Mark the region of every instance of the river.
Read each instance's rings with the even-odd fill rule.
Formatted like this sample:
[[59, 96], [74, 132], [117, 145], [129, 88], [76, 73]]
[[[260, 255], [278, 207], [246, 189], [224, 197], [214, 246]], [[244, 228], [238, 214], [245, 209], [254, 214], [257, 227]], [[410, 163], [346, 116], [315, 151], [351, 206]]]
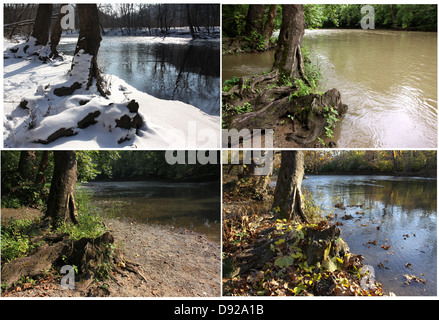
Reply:
[[115, 217], [126, 218], [139, 223], [148, 223], [172, 226], [176, 228], [183, 228], [206, 235], [209, 240], [220, 244], [220, 189], [219, 182], [205, 183], [185, 183], [150, 181], [133, 181], [115, 182], [90, 182], [82, 185], [81, 188], [91, 191], [93, 201], [105, 214]]
[[[342, 100], [349, 108], [346, 115], [334, 130], [334, 140], [340, 148], [437, 148], [437, 33], [372, 30], [306, 30], [302, 45], [310, 51], [310, 57], [313, 63], [320, 65], [323, 76], [319, 86], [322, 91], [336, 87], [342, 93]], [[222, 57], [222, 74], [223, 80], [238, 76], [247, 76], [264, 72], [273, 65], [274, 51], [261, 53], [243, 54]]]
[[[220, 115], [220, 61], [219, 40], [194, 40], [182, 37], [156, 37], [124, 36], [103, 36], [98, 55], [98, 65], [105, 73], [117, 76], [140, 91], [145, 92], [160, 99], [181, 101], [192, 105], [211, 115]], [[63, 37], [58, 47], [59, 51], [72, 56], [78, 37]]]
[[[376, 279], [383, 284], [386, 293], [392, 291], [398, 296], [429, 295], [436, 295], [437, 285], [437, 179], [382, 176], [310, 176], [303, 181], [303, 188], [311, 192], [316, 202], [324, 210], [325, 214], [331, 213], [334, 218], [333, 222], [340, 222], [341, 236], [348, 244], [352, 253], [362, 255], [364, 259], [363, 263], [373, 267]], [[427, 280], [426, 284], [413, 282], [405, 284], [405, 274], [412, 275]], [[337, 203], [343, 203], [346, 208], [335, 208]], [[341, 219], [346, 215], [350, 215], [354, 218], [349, 220]]]

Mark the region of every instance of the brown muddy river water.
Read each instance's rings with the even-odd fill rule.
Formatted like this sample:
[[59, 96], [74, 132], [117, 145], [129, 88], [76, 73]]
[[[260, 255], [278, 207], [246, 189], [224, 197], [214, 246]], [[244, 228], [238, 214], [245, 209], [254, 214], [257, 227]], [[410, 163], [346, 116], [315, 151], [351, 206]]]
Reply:
[[[310, 57], [313, 62], [320, 65], [323, 78], [319, 83], [322, 90], [336, 88], [341, 92], [343, 102], [349, 106], [347, 114], [334, 130], [334, 140], [338, 147], [347, 148], [437, 148], [437, 33], [372, 30], [307, 30], [302, 44], [310, 51]], [[262, 53], [223, 56], [222, 65], [222, 81], [236, 76], [247, 76], [263, 72], [272, 67], [274, 51]]]

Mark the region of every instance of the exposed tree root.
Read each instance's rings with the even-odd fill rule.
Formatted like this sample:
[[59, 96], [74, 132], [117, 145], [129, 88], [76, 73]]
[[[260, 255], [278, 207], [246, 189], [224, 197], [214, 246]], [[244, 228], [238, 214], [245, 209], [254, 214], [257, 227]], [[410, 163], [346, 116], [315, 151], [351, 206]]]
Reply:
[[28, 277], [33, 278], [44, 275], [47, 270], [52, 269], [58, 270], [63, 265], [72, 265], [77, 266], [78, 274], [75, 275], [75, 289], [84, 292], [86, 292], [93, 280], [100, 277], [107, 276], [115, 280], [111, 273], [115, 271], [120, 273], [124, 270], [134, 273], [140, 277], [144, 282], [146, 279], [139, 269], [140, 265], [128, 260], [124, 259], [123, 254], [118, 250], [114, 250], [114, 239], [110, 232], [106, 232], [101, 236], [97, 238], [84, 238], [74, 241], [65, 235], [55, 235], [51, 234], [37, 237], [34, 241], [45, 241], [45, 244], [41, 246], [31, 255], [17, 259], [3, 265], [1, 274], [2, 278], [2, 283], [6, 283], [10, 286], [15, 284], [24, 277]]
[[338, 119], [346, 112], [347, 106], [341, 102], [341, 93], [336, 89], [331, 89], [322, 94], [309, 93], [305, 95], [294, 94], [300, 89], [290, 84], [285, 85], [280, 78], [278, 71], [276, 69], [265, 75], [259, 75], [248, 78], [242, 77], [239, 82], [227, 91], [222, 93], [223, 107], [223, 118], [226, 125], [230, 128], [234, 128], [238, 130], [247, 129], [273, 129], [280, 124], [282, 118], [288, 116], [293, 123], [293, 130], [287, 137], [301, 146], [307, 147], [313, 144], [317, 138], [323, 135], [328, 124], [328, 117], [332, 116]]

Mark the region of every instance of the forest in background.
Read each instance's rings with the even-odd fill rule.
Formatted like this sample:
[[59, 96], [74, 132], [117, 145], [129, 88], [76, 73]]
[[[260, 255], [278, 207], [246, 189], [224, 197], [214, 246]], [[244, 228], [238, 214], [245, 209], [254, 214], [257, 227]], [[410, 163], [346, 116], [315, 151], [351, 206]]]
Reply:
[[436, 177], [437, 159], [437, 155], [436, 151], [392, 150], [374, 151], [370, 150], [364, 150], [360, 151], [309, 151], [305, 152], [305, 163], [306, 167], [305, 172], [308, 174], [372, 174], [403, 175]]
[[[374, 4], [375, 14], [375, 29], [390, 29], [420, 31], [437, 31], [437, 5], [407, 4]], [[360, 12], [363, 5], [355, 4], [303, 4], [306, 28], [310, 29], [319, 28], [361, 28], [361, 19], [365, 16]], [[230, 37], [240, 36], [245, 34], [245, 27], [249, 5], [222, 5], [223, 32], [223, 36]], [[280, 29], [282, 17], [282, 6], [277, 5], [276, 8], [276, 13], [274, 17], [273, 24], [275, 30]], [[264, 24], [269, 19], [267, 13], [270, 9], [270, 5], [266, 5], [262, 23]]]
[[[220, 177], [220, 169], [219, 164], [214, 164], [203, 165], [198, 163], [194, 164], [179, 164], [171, 165], [166, 162], [165, 151], [76, 151], [78, 182], [83, 182], [95, 180], [161, 180], [181, 182], [186, 181], [196, 182], [213, 181], [218, 181]], [[1, 185], [2, 207], [39, 206], [44, 206], [49, 192], [49, 187], [54, 169], [54, 161], [53, 152], [47, 151], [1, 151]], [[217, 163], [219, 163], [219, 152], [217, 158]]]
[[[130, 35], [135, 34], [137, 30], [142, 29], [150, 30], [156, 28], [163, 32], [167, 32], [172, 28], [193, 26], [195, 32], [201, 29], [209, 33], [212, 32], [214, 27], [220, 25], [220, 6], [216, 4], [154, 4], [132, 3], [110, 4], [98, 3], [99, 20], [101, 31], [105, 34], [105, 29], [116, 29], [121, 30], [122, 34]], [[11, 37], [16, 34], [25, 35], [30, 35], [36, 14], [37, 10], [38, 4], [25, 4], [15, 3], [13, 4], [4, 4], [4, 36]], [[52, 18], [53, 22], [56, 20], [60, 5], [55, 4]], [[79, 26], [79, 18], [77, 12], [75, 12], [75, 26]]]

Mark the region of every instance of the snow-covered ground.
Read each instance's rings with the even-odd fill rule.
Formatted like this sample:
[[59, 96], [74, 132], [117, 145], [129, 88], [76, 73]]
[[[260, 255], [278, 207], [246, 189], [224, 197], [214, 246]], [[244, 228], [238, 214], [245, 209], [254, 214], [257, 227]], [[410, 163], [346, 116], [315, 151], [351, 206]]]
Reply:
[[[76, 149], [121, 148], [127, 147], [152, 150], [173, 149], [210, 149], [219, 147], [220, 133], [220, 117], [206, 114], [195, 107], [178, 101], [161, 100], [136, 89], [114, 75], [104, 75], [111, 93], [107, 98], [102, 97], [93, 86], [90, 90], [84, 90], [85, 85], [74, 91], [72, 95], [59, 97], [53, 93], [55, 88], [68, 87], [75, 82], [81, 83], [87, 71], [83, 69], [83, 74], [70, 74], [70, 70], [73, 57], [64, 56], [64, 60], [49, 61], [44, 63], [35, 56], [28, 57], [15, 55], [7, 49], [15, 44], [4, 41], [4, 83], [3, 87], [4, 101], [3, 120], [4, 148], [43, 148]], [[120, 127], [117, 122], [125, 116], [131, 121], [136, 114], [129, 111], [127, 106], [134, 99], [139, 105], [138, 113], [144, 122], [139, 129], [134, 128], [126, 129]], [[59, 134], [63, 137], [56, 138]]]

